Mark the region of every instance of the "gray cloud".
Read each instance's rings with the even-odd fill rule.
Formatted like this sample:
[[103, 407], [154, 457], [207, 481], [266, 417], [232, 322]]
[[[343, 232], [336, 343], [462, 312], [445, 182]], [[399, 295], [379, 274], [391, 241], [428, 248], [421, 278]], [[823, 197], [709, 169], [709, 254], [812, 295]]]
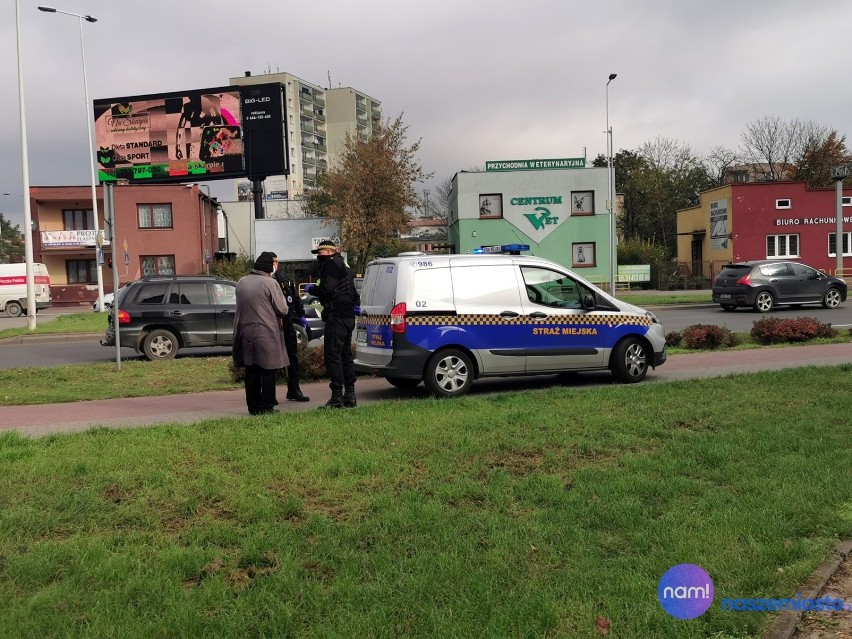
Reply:
[[[105, 3], [81, 0], [56, 0], [52, 6], [76, 13], [92, 13], [100, 21], [83, 25], [90, 98], [101, 98], [218, 86], [245, 72], [287, 71], [320, 86], [353, 86], [382, 101], [386, 118], [403, 113], [412, 138], [422, 138], [421, 161], [436, 181], [487, 160], [594, 155], [605, 152], [605, 86], [608, 73], [619, 73], [609, 91], [609, 113], [616, 148], [634, 148], [658, 136], [680, 139], [701, 153], [716, 145], [736, 146], [745, 124], [766, 114], [812, 119], [845, 134], [852, 87], [841, 81], [846, 27], [852, 22], [852, 5], [778, 1], [770, 5], [742, 0], [698, 3], [671, 0], [579, 2], [574, 0], [393, 2], [329, 0], [321, 4], [255, 0], [238, 5], [214, 0], [202, 2]], [[21, 7], [30, 184], [89, 184], [78, 21], [73, 17], [38, 12], [35, 3], [19, 0]], [[10, 191], [12, 196], [0, 198], [0, 209], [16, 223], [22, 221], [21, 168], [18, 115], [14, 2], [0, 9], [0, 44], [5, 63], [0, 70], [6, 97], [0, 103], [0, 192]], [[212, 184], [214, 194], [231, 197], [230, 183]]]

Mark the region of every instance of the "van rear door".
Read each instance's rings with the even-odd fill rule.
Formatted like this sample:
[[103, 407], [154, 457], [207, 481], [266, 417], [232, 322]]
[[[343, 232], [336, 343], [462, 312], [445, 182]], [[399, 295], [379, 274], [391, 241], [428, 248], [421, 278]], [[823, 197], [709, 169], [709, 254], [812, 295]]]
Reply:
[[398, 265], [391, 261], [377, 261], [367, 266], [361, 293], [361, 303], [362, 315], [357, 320], [355, 333], [356, 353], [358, 362], [370, 366], [385, 366], [390, 362], [393, 352], [393, 341], [390, 325], [390, 314], [395, 300]]

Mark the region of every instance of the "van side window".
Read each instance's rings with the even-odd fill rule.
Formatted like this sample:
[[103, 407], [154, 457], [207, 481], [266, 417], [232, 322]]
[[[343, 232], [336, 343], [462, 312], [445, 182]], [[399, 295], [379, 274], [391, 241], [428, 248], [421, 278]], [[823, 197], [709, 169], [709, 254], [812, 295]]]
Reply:
[[521, 271], [523, 276], [528, 300], [535, 304], [556, 308], [582, 309], [581, 297], [583, 292], [583, 287], [573, 280], [555, 271], [533, 267], [522, 267]]

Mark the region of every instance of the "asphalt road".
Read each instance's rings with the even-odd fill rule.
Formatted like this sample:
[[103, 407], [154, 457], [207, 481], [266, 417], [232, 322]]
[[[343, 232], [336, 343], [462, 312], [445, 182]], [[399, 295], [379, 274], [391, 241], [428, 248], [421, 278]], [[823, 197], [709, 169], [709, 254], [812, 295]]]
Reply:
[[[760, 314], [744, 308], [728, 313], [716, 305], [661, 306], [652, 308], [662, 323], [666, 332], [678, 331], [695, 324], [713, 324], [726, 327], [735, 332], [746, 332], [750, 330], [754, 322], [765, 317], [789, 318], [794, 317], [812, 317], [838, 328], [852, 328], [852, 303], [848, 302], [831, 311], [815, 305], [796, 309], [780, 307], [767, 314]], [[21, 368], [116, 361], [115, 347], [104, 347], [99, 344], [100, 334], [83, 338], [77, 337], [68, 341], [10, 343], [0, 344], [0, 368]], [[230, 348], [197, 348], [180, 350], [178, 357], [186, 357], [230, 355]], [[0, 318], [0, 329], [26, 325], [26, 318], [9, 318], [2, 314]], [[134, 349], [121, 348], [122, 361], [142, 358]], [[43, 320], [67, 312], [49, 309], [39, 314], [38, 318]]]

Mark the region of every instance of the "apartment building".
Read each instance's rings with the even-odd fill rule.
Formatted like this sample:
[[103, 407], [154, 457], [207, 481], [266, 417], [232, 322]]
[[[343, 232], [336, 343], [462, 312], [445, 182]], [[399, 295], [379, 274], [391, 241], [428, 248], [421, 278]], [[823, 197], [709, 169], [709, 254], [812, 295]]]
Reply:
[[[327, 169], [340, 154], [347, 134], [366, 140], [371, 134], [375, 125], [381, 120], [381, 102], [350, 87], [326, 89], [285, 72], [256, 75], [246, 72], [244, 76], [229, 79], [229, 83], [234, 86], [280, 82], [285, 86], [285, 119], [287, 124], [291, 172], [289, 176], [269, 176], [265, 181], [265, 200], [297, 199], [316, 184], [317, 175]], [[252, 200], [250, 184], [247, 180], [238, 180], [236, 186], [237, 200]]]

